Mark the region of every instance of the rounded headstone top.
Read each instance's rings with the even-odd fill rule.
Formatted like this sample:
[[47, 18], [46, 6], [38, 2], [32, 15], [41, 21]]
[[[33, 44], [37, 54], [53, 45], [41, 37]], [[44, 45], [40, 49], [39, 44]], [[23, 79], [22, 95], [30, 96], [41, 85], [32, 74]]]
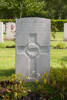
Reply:
[[66, 25], [67, 23], [63, 23]]
[[50, 19], [43, 18], [35, 17], [26, 17], [24, 18], [16, 19], [16, 23], [17, 22], [23, 21], [23, 23], [33, 22], [34, 23], [40, 23], [49, 22], [50, 24]]

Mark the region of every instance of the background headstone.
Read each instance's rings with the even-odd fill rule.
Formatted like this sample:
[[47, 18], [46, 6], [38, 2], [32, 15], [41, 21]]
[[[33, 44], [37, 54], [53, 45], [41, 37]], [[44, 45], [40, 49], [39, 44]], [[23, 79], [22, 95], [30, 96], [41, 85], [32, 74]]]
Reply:
[[4, 42], [3, 41], [3, 22], [0, 22], [0, 43]]
[[3, 33], [7, 32], [5, 31], [6, 29], [5, 28], [5, 24], [3, 24]]
[[6, 23], [6, 35], [7, 39], [14, 39], [15, 37], [15, 30], [16, 28], [15, 23], [11, 22], [7, 22], [9, 23]]
[[64, 39], [66, 42], [67, 38], [67, 23], [64, 23]]
[[17, 75], [20, 71], [22, 78], [24, 78], [24, 76], [28, 76], [30, 80], [33, 79], [33, 80], [37, 78], [37, 75], [41, 74], [39, 75], [41, 75], [45, 72], [49, 71], [50, 63], [49, 52], [50, 46], [49, 48], [50, 40], [50, 21], [49, 19], [39, 18], [32, 17], [30, 18], [25, 18], [17, 19], [16, 22], [16, 73]]

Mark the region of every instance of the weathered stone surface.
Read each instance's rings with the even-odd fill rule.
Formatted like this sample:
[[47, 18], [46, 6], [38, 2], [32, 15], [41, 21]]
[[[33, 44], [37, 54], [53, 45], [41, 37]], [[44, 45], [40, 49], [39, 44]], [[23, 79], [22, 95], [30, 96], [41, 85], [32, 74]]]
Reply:
[[64, 40], [67, 41], [67, 23], [64, 23]]
[[9, 22], [7, 23], [6, 24], [6, 35], [7, 39], [14, 39], [15, 37], [15, 32], [16, 26], [14, 22]]
[[3, 24], [3, 33], [7, 32], [5, 31], [6, 29], [5, 28], [5, 24]]
[[3, 22], [0, 22], [0, 43], [4, 42], [3, 41]]
[[27, 75], [30, 79], [34, 79], [37, 78], [37, 75], [40, 74], [42, 75], [44, 72], [49, 71], [50, 63], [49, 52], [50, 46], [49, 48], [50, 44], [50, 21], [49, 19], [39, 18], [34, 17], [30, 18], [25, 18], [17, 19], [16, 22], [16, 73], [18, 74], [20, 72], [22, 76], [23, 79], [25, 75], [26, 77]]

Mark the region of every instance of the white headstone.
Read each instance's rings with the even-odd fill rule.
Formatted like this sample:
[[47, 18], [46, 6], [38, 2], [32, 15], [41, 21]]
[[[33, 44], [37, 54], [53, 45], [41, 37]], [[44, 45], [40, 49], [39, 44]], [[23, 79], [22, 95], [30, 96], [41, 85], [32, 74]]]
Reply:
[[7, 32], [5, 30], [5, 24], [3, 24], [3, 33]]
[[64, 40], [67, 40], [67, 23], [64, 23]]
[[49, 48], [50, 44], [49, 46], [50, 42], [50, 20], [48, 19], [40, 18], [33, 17], [29, 18], [25, 18], [17, 19], [16, 22], [16, 74], [18, 74], [20, 72], [23, 79], [25, 76], [28, 76], [30, 80], [32, 79], [36, 79], [38, 74], [42, 75], [45, 72], [49, 71], [50, 64], [50, 60], [49, 55], [50, 55], [49, 51], [50, 47]]
[[3, 22], [0, 22], [0, 43], [4, 42], [3, 41]]
[[14, 39], [15, 37], [15, 30], [16, 28], [15, 23], [11, 22], [7, 22], [9, 23], [6, 23], [6, 35], [7, 39]]

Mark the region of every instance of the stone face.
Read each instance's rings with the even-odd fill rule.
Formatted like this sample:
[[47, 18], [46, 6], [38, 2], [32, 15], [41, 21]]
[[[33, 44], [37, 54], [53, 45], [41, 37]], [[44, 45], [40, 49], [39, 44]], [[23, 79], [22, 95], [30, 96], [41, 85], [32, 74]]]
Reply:
[[67, 23], [64, 23], [64, 40], [67, 40]]
[[4, 42], [3, 41], [3, 22], [0, 22], [0, 43]]
[[15, 37], [15, 31], [16, 27], [15, 23], [11, 22], [7, 22], [9, 23], [6, 23], [6, 35], [7, 39], [14, 39]]
[[26, 77], [27, 75], [30, 79], [34, 79], [37, 78], [38, 72], [41, 76], [44, 72], [49, 71], [50, 64], [49, 51], [50, 47], [49, 49], [50, 44], [49, 46], [50, 42], [50, 20], [48, 19], [40, 18], [32, 17], [30, 18], [25, 18], [17, 19], [16, 22], [16, 73], [18, 74], [20, 72], [22, 76], [23, 79], [25, 75]]
[[6, 29], [5, 28], [5, 24], [3, 24], [3, 33], [7, 32], [5, 31]]

